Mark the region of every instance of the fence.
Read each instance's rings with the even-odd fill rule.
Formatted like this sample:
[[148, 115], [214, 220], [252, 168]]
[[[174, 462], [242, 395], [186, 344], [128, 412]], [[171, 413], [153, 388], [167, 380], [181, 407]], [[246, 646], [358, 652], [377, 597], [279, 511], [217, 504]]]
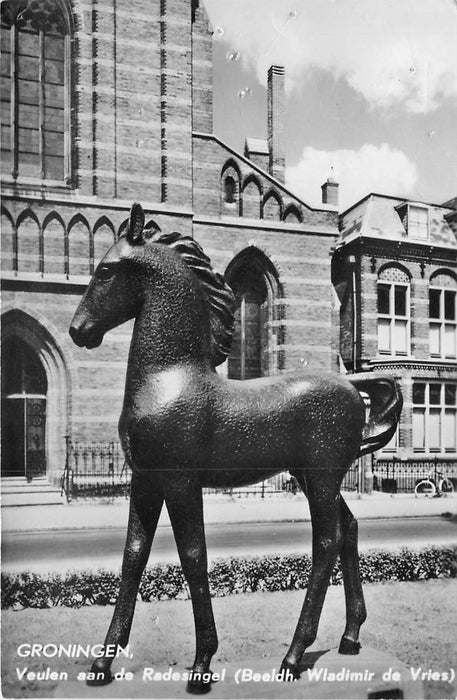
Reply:
[[457, 483], [457, 461], [443, 461], [436, 459], [430, 460], [400, 460], [384, 461], [380, 460], [373, 463], [374, 488], [389, 493], [402, 493], [413, 492], [415, 485], [422, 479], [431, 476], [436, 479], [438, 475], [449, 478], [453, 482], [455, 487]]
[[84, 443], [80, 442], [74, 443], [67, 439], [66, 464], [61, 483], [62, 489], [66, 494], [67, 500], [75, 498], [128, 496], [129, 492], [131, 473], [125, 463], [123, 454], [119, 442]]
[[[81, 443], [73, 443], [68, 438], [66, 465], [62, 480], [62, 489], [66, 494], [68, 499], [94, 497], [127, 497], [129, 493], [131, 473], [125, 462], [119, 442]], [[378, 461], [373, 460], [373, 488], [392, 493], [413, 491], [417, 481], [430, 475], [440, 474], [449, 478], [457, 485], [457, 462], [432, 460], [417, 461], [407, 460]], [[217, 489], [205, 488], [203, 492], [206, 495], [222, 493], [240, 497], [257, 496], [262, 498], [281, 493], [297, 493], [299, 489], [295, 479], [285, 471], [267, 480], [248, 486], [229, 489]], [[356, 461], [345, 476], [342, 486], [342, 491], [357, 491], [359, 487], [359, 480], [362, 476], [362, 469]]]
[[[84, 443], [80, 442], [74, 443], [68, 439], [67, 446], [66, 466], [61, 481], [62, 489], [66, 494], [67, 500], [79, 498], [128, 496], [129, 492], [131, 473], [125, 462], [119, 442]], [[247, 487], [220, 490], [208, 488], [203, 489], [204, 495], [223, 493], [238, 496], [258, 496], [265, 497], [275, 494], [287, 492], [297, 493], [298, 487], [297, 483], [285, 472], [272, 478]]]

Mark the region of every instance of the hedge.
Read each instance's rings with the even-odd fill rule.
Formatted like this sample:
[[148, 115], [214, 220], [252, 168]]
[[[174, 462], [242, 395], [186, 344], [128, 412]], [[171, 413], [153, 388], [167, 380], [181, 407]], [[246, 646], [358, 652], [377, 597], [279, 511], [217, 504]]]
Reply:
[[[79, 607], [86, 605], [111, 605], [115, 603], [120, 581], [119, 574], [102, 570], [94, 573], [85, 571], [69, 573], [65, 575], [51, 574], [43, 576], [29, 572], [17, 574], [2, 574], [2, 607], [17, 609], [28, 608], [47, 608], [56, 606]], [[209, 572], [210, 587], [213, 596], [222, 596], [259, 591], [286, 591], [306, 588], [311, 567], [311, 557], [307, 555], [273, 555], [275, 556], [232, 558], [217, 560], [211, 566]], [[360, 570], [362, 582], [407, 581], [457, 577], [457, 547], [440, 548], [430, 547], [419, 551], [404, 548], [396, 551], [373, 551], [360, 554]], [[185, 598], [190, 596], [180, 565], [165, 564], [146, 569], [143, 575], [138, 595], [144, 601]], [[342, 570], [338, 561], [331, 576], [331, 585], [342, 584]]]

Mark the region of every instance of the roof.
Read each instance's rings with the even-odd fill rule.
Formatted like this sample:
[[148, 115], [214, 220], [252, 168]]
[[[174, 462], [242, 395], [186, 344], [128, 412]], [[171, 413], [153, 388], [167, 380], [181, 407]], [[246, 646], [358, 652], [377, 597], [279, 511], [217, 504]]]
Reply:
[[290, 190], [284, 183], [279, 181], [268, 172], [260, 167], [254, 162], [245, 156], [242, 155], [213, 134], [193, 131], [193, 137], [196, 138], [214, 142], [241, 162], [244, 162], [251, 170], [255, 171], [272, 184], [276, 186], [282, 193], [288, 195], [297, 203], [301, 204], [309, 212], [325, 212], [338, 213], [338, 207], [330, 204], [323, 204], [319, 206], [312, 206], [308, 204], [298, 195]]
[[413, 240], [409, 238], [406, 226], [406, 221], [402, 216], [402, 205], [424, 206], [429, 210], [430, 237], [425, 241], [415, 238], [414, 242], [453, 248], [457, 248], [457, 230], [452, 225], [450, 214], [455, 211], [451, 207], [425, 203], [378, 194], [371, 194], [340, 215], [340, 241], [345, 243], [363, 237], [386, 240]]
[[442, 204], [443, 207], [445, 207], [453, 209], [457, 209], [457, 196], [453, 198]]

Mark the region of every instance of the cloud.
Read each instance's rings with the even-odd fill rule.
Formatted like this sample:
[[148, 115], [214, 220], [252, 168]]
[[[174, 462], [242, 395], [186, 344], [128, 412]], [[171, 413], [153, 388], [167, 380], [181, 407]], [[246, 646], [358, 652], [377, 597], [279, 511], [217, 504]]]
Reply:
[[241, 59], [254, 68], [261, 83], [265, 83], [267, 68], [273, 63], [285, 65], [288, 90], [301, 90], [307, 76], [315, 69], [323, 69], [344, 80], [365, 99], [371, 107], [385, 109], [399, 107], [411, 113], [425, 113], [435, 110], [445, 97], [457, 98], [457, 2], [451, 0], [326, 0], [205, 0], [205, 5], [213, 25], [222, 29], [218, 36], [239, 53]]
[[306, 147], [298, 164], [287, 168], [286, 181], [289, 188], [312, 206], [318, 206], [321, 202], [321, 186], [330, 175], [333, 167], [333, 176], [339, 184], [339, 199], [341, 212], [369, 193], [374, 192], [407, 198], [413, 191], [418, 178], [416, 167], [403, 152], [384, 144], [378, 147], [372, 144], [365, 144], [358, 150], [321, 151], [311, 147]]

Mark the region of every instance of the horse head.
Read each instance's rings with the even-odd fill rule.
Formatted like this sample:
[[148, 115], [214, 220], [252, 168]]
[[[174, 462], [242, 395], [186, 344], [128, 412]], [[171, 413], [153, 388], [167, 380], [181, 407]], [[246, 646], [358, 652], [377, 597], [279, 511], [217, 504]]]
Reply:
[[[209, 358], [214, 367], [223, 362], [229, 354], [233, 328], [235, 299], [232, 291], [221, 275], [214, 271], [211, 262], [197, 242], [193, 238], [176, 233], [162, 233], [158, 227], [144, 226], [144, 213], [140, 204], [133, 204], [131, 211], [127, 233], [114, 244], [100, 262], [78, 307], [70, 326], [69, 332], [74, 342], [81, 347], [94, 348], [100, 345], [106, 332], [130, 319], [138, 316], [140, 309], [145, 308], [145, 299], [154, 300], [156, 314], [168, 318], [168, 325], [173, 323], [179, 336], [186, 328], [190, 334], [209, 337], [207, 342]], [[149, 328], [149, 335], [153, 335], [153, 323]], [[164, 328], [163, 321], [160, 328], [163, 334]]]
[[[98, 265], [75, 313], [70, 326], [69, 332], [75, 344], [81, 347], [94, 348], [100, 345], [106, 332], [115, 327], [136, 316], [141, 304], [141, 290], [140, 279], [134, 272], [141, 257], [142, 249], [151, 236], [151, 230], [144, 230], [144, 213], [140, 204], [134, 204], [131, 209], [127, 233], [118, 240], [108, 251]], [[153, 233], [158, 229], [152, 229]]]

